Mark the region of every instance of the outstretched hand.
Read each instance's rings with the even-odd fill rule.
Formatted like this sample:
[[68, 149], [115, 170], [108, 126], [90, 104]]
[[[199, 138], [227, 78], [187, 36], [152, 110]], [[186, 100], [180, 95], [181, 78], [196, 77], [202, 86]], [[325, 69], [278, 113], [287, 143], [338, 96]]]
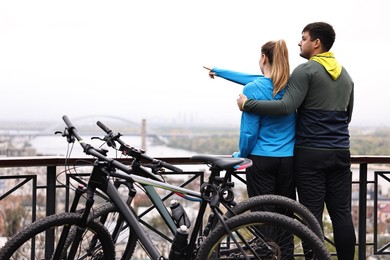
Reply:
[[247, 96], [246, 96], [243, 94], [239, 94], [239, 98], [237, 100], [237, 104], [240, 110], [243, 111], [243, 106], [246, 100], [248, 99]]
[[208, 72], [210, 78], [213, 79], [214, 79], [214, 78], [216, 75], [216, 73], [211, 71], [212, 69], [208, 67], [204, 66], [203, 67], [210, 72]]

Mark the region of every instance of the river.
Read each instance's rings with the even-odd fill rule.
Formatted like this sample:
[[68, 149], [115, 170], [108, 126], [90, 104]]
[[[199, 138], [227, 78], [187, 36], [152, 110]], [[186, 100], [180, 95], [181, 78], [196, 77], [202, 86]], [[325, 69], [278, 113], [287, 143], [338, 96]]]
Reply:
[[[58, 136], [52, 135], [54, 136], [38, 136], [31, 140], [30, 143], [32, 147], [36, 149], [37, 154], [41, 155], [60, 156], [65, 156], [67, 153], [68, 144], [65, 137]], [[152, 139], [148, 138], [146, 141], [146, 155], [153, 157], [187, 157], [196, 154], [195, 152], [188, 151], [180, 149], [171, 148], [166, 146], [160, 145], [152, 145]], [[131, 146], [135, 148], [141, 148], [141, 137], [135, 136], [124, 136], [120, 138]], [[71, 156], [74, 157], [84, 157], [86, 156], [78, 142], [75, 142], [73, 148]], [[89, 143], [96, 147], [99, 147], [104, 143], [100, 140], [91, 140], [90, 135], [84, 139], [88, 143]], [[116, 156], [115, 151], [111, 148], [104, 146], [105, 149], [109, 150], [109, 155], [112, 157]], [[120, 157], [120, 154], [116, 155]]]

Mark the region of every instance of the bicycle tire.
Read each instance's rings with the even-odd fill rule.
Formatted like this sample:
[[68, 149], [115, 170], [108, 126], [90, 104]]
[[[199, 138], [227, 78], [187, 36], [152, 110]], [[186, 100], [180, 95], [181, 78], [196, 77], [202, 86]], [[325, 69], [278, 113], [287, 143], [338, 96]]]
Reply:
[[[197, 254], [195, 259], [199, 260], [212, 259], [242, 259], [247, 256], [251, 259], [300, 259], [299, 254], [304, 260], [308, 257], [323, 260], [330, 260], [331, 258], [322, 240], [307, 227], [298, 221], [286, 216], [277, 213], [261, 211], [255, 211], [241, 214], [227, 219], [225, 223], [229, 231], [233, 232], [235, 238], [241, 237], [240, 245], [247, 243], [241, 252], [236, 244], [228, 242], [231, 238], [223, 225], [219, 223], [206, 239], [202, 243]], [[283, 238], [290, 237], [290, 244], [293, 240], [294, 249], [288, 242], [278, 238], [277, 234], [283, 234]], [[305, 245], [305, 251], [302, 246], [303, 242]], [[290, 250], [285, 249], [286, 245]], [[267, 233], [266, 231], [272, 231]]]
[[[137, 245], [138, 238], [134, 231], [130, 228], [129, 224], [124, 221], [120, 216], [115, 206], [109, 202], [107, 202], [98, 206], [94, 211], [93, 218], [103, 224], [113, 236], [112, 238], [115, 246], [116, 255], [117, 259], [124, 260], [130, 260], [134, 253], [135, 249]], [[120, 228], [120, 232], [116, 235], [113, 234], [117, 228]], [[132, 207], [130, 209], [134, 211]]]
[[324, 240], [324, 236], [322, 228], [320, 224], [313, 214], [304, 206], [296, 201], [291, 199], [287, 197], [276, 195], [259, 195], [240, 202], [233, 208], [232, 207], [232, 212], [228, 211], [225, 215], [229, 218], [235, 215], [241, 214], [248, 211], [252, 211], [257, 210], [266, 211], [267, 207], [274, 206], [277, 212], [282, 214], [287, 212], [287, 211], [291, 212], [293, 218], [298, 220], [302, 223], [308, 226], [320, 239]]
[[[55, 215], [51, 215], [47, 217], [40, 219], [26, 227], [7, 242], [0, 250], [0, 259], [15, 259], [20, 260], [29, 259], [50, 259], [53, 254], [53, 250], [45, 253], [46, 239], [46, 231], [54, 232], [55, 242], [54, 240], [54, 245], [58, 242], [61, 232], [64, 227], [74, 227], [83, 229], [79, 225], [82, 215], [78, 213], [70, 213], [68, 212]], [[89, 221], [84, 231], [81, 244], [77, 248], [79, 250], [75, 259], [94, 259], [92, 260], [112, 259], [115, 254], [114, 245], [111, 236], [105, 227], [97, 221]], [[90, 248], [92, 239], [97, 242], [98, 247]], [[70, 247], [65, 246], [60, 254], [62, 254]]]

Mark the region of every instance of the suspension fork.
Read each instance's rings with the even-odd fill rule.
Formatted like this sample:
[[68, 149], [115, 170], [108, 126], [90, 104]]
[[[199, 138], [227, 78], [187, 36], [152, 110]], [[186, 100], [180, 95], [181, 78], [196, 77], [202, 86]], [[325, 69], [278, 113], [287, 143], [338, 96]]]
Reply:
[[69, 211], [71, 212], [75, 212], [77, 208], [79, 201], [83, 193], [84, 194], [86, 192], [85, 187], [81, 185], [80, 185], [76, 188], [75, 192], [75, 196], [72, 203], [71, 207]]
[[[70, 212], [75, 212], [77, 208], [78, 203], [82, 195], [82, 194], [86, 193], [87, 195], [85, 207], [80, 222], [77, 227], [76, 233], [74, 238], [68, 255], [69, 259], [73, 259], [77, 251], [78, 246], [87, 225], [91, 209], [94, 203], [94, 194], [96, 190], [98, 183], [102, 183], [97, 179], [102, 177], [102, 164], [98, 162], [95, 162], [88, 184], [88, 188], [84, 189], [80, 186], [76, 189], [75, 196], [71, 207]], [[58, 259], [60, 258], [71, 228], [71, 226], [66, 226], [63, 230], [55, 252], [54, 253], [53, 259]]]
[[[127, 187], [128, 191], [128, 196], [126, 202], [127, 206], [131, 207], [130, 206], [131, 204], [133, 199], [137, 192], [132, 183], [116, 179], [114, 182], [114, 186], [117, 190], [120, 186], [120, 185], [124, 185]], [[113, 241], [117, 240], [119, 236], [121, 231], [126, 228], [127, 228], [126, 222], [124, 220], [123, 216], [120, 214], [118, 214], [118, 219], [117, 219], [115, 227], [112, 233], [112, 237]], [[109, 212], [106, 214], [101, 216], [99, 220], [102, 224], [104, 224], [108, 217]]]

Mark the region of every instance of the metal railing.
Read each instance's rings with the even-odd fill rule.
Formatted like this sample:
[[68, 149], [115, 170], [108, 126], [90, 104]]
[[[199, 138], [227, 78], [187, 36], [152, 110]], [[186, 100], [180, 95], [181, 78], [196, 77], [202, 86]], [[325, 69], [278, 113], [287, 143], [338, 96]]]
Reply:
[[[31, 221], [35, 221], [37, 217], [37, 191], [45, 190], [45, 200], [46, 215], [50, 215], [56, 213], [57, 196], [57, 190], [67, 185], [57, 183], [58, 168], [76, 163], [80, 166], [81, 164], [90, 165], [95, 160], [92, 158], [71, 158], [66, 159], [63, 157], [6, 157], [0, 158], [0, 214], [3, 200], [28, 183], [31, 188]], [[390, 173], [390, 156], [351, 156], [351, 164], [357, 169], [358, 180], [353, 181], [358, 187], [359, 194], [358, 199], [358, 208], [357, 243], [358, 259], [366, 259], [367, 251], [367, 247], [373, 247], [373, 255], [385, 255], [390, 254], [390, 242], [378, 247], [378, 229], [377, 225], [378, 217], [378, 194], [380, 193], [378, 183], [379, 178], [390, 183], [390, 178], [386, 176]], [[370, 185], [374, 185], [373, 214], [373, 242], [367, 242], [367, 215], [369, 214], [367, 206], [367, 194]], [[181, 165], [194, 166], [195, 171], [190, 170], [183, 172], [202, 175], [204, 171], [198, 170], [201, 163], [186, 157], [165, 157], [160, 159], [176, 165]], [[4, 187], [1, 183], [7, 179], [11, 179], [15, 180], [15, 185], [11, 187]], [[32, 167], [39, 167], [45, 169], [41, 172], [34, 173], [35, 168], [31, 171], [25, 171]], [[130, 164], [131, 159], [118, 159], [125, 163]], [[382, 169], [374, 171], [368, 169], [378, 167]], [[245, 178], [237, 177], [239, 181], [245, 182]], [[12, 169], [13, 171], [6, 172], [5, 169]]]

